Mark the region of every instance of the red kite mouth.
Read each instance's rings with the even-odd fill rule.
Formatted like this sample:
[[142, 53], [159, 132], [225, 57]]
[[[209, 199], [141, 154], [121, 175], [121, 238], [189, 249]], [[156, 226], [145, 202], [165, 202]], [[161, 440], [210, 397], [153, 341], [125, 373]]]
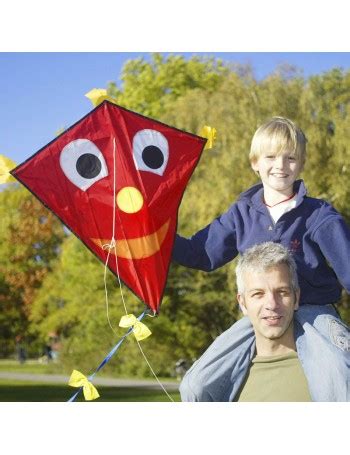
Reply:
[[130, 259], [143, 259], [153, 255], [159, 251], [165, 238], [169, 228], [170, 220], [167, 220], [156, 232], [142, 237], [118, 240], [116, 240], [114, 245], [111, 245], [111, 239], [102, 239], [90, 238], [94, 243], [101, 248], [105, 249], [108, 248], [111, 254], [116, 255], [121, 258]]

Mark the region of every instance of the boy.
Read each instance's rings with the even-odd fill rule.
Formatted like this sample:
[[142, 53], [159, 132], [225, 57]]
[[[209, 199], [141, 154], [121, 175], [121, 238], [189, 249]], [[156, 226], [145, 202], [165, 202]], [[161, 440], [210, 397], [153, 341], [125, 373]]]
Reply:
[[[253, 170], [258, 173], [262, 183], [254, 186], [241, 194], [237, 202], [232, 205], [229, 210], [188, 240], [177, 235], [172, 259], [185, 266], [210, 271], [223, 265], [255, 244], [271, 241], [282, 244], [292, 252], [296, 263], [300, 289], [300, 311], [304, 316], [303, 331], [296, 340], [299, 355], [306, 375], [309, 379], [312, 398], [316, 401], [323, 401], [323, 392], [318, 379], [325, 360], [319, 355], [319, 362], [310, 358], [309, 353], [315, 350], [318, 336], [325, 336], [330, 343], [338, 348], [340, 364], [347, 370], [350, 346], [350, 335], [348, 327], [341, 322], [333, 305], [341, 298], [341, 284], [350, 293], [350, 273], [348, 269], [350, 254], [350, 231], [340, 214], [327, 202], [307, 196], [303, 181], [296, 179], [304, 166], [306, 155], [306, 139], [304, 133], [290, 119], [275, 117], [257, 129], [253, 138], [249, 157]], [[198, 373], [197, 395], [206, 402], [216, 396], [224, 397], [235, 394], [247, 373], [253, 353], [254, 335], [248, 319], [244, 317], [218, 338], [207, 364]], [[336, 368], [329, 366], [329, 381], [336, 381]], [[218, 387], [226, 391], [218, 395]]]

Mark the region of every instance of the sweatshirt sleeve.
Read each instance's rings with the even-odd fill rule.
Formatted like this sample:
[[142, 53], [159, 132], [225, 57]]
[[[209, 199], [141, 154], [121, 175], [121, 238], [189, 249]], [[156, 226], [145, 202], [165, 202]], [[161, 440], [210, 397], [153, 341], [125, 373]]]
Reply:
[[323, 223], [318, 227], [314, 234], [314, 237], [322, 252], [337, 276], [338, 280], [350, 295], [350, 229], [343, 218], [335, 209], [331, 208]]
[[172, 259], [184, 266], [205, 271], [213, 271], [231, 260], [238, 254], [236, 240], [236, 232], [234, 220], [234, 205], [226, 212], [217, 218], [210, 224], [198, 232], [190, 238], [186, 238], [176, 235]]

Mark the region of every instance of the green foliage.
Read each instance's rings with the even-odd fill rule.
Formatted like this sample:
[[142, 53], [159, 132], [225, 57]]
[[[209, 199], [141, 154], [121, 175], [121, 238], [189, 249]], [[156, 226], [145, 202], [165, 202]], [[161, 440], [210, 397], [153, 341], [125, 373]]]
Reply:
[[187, 92], [196, 88], [204, 88], [210, 92], [215, 90], [221, 80], [228, 71], [221, 61], [212, 58], [203, 60], [198, 58], [187, 60], [183, 57], [171, 55], [166, 59], [160, 54], [152, 54], [150, 63], [141, 58], [130, 60], [125, 64], [120, 78], [123, 83], [121, 89], [114, 83], [110, 83], [108, 87], [108, 93], [115, 98], [120, 105], [138, 112], [144, 115], [161, 119], [166, 105], [168, 106], [177, 98]]
[[[97, 346], [106, 348], [112, 337], [105, 336], [107, 324], [104, 305], [104, 293], [103, 266], [81, 243], [75, 236], [69, 235], [62, 245], [62, 252], [51, 274], [47, 278], [43, 284], [32, 307], [30, 318], [44, 341], [50, 332], [54, 332], [61, 337], [63, 344], [63, 352], [68, 351], [73, 359], [77, 346], [81, 345], [84, 354], [88, 355], [89, 351], [95, 348], [91, 333], [95, 334], [98, 339]], [[104, 315], [103, 324], [101, 321]]]
[[17, 184], [10, 184], [4, 191], [0, 192], [0, 217], [1, 221], [0, 234], [0, 303], [1, 315], [0, 319], [2, 330], [0, 334], [0, 355], [5, 356], [15, 351], [15, 339], [20, 336], [30, 354], [36, 351], [35, 336], [29, 326], [28, 316], [37, 292], [46, 276], [50, 271], [53, 263], [59, 253], [59, 246], [64, 234], [61, 223], [40, 203], [26, 190]]
[[[350, 150], [348, 145], [350, 134], [349, 110], [350, 96], [350, 73], [337, 69], [305, 79], [297, 69], [285, 66], [279, 67], [263, 81], [257, 81], [248, 67], [233, 66], [214, 59], [194, 57], [188, 60], [182, 57], [153, 54], [149, 60], [137, 59], [126, 62], [122, 72], [122, 85], [109, 84], [108, 91], [121, 105], [190, 132], [198, 133], [204, 125], [212, 125], [219, 133], [214, 149], [205, 150], [186, 190], [179, 212], [179, 234], [190, 236], [228, 208], [240, 193], [258, 181], [249, 164], [248, 157], [251, 139], [257, 126], [272, 116], [286, 116], [296, 121], [303, 129], [308, 139], [308, 158], [302, 175], [312, 196], [328, 199], [350, 221]], [[116, 334], [110, 327], [107, 320], [103, 275], [104, 267], [73, 235], [66, 236], [64, 242], [53, 224], [51, 237], [44, 231], [41, 243], [31, 241], [26, 245], [24, 234], [28, 235], [24, 214], [31, 210], [37, 214], [33, 205], [23, 206], [24, 190], [16, 188], [0, 194], [0, 214], [2, 221], [0, 231], [0, 306], [5, 314], [1, 320], [6, 331], [13, 333], [29, 319], [32, 336], [43, 342], [50, 332], [57, 332], [62, 342], [61, 358], [66, 368], [78, 368], [87, 374], [93, 371], [124, 331], [118, 328], [118, 321], [124, 312], [118, 285], [109, 272], [106, 283], [109, 297], [109, 317]], [[212, 340], [241, 316], [235, 301], [234, 262], [209, 274], [184, 268], [176, 264], [171, 265], [160, 317], [144, 319], [154, 335], [141, 342], [141, 347], [158, 375], [172, 375], [175, 363], [180, 358], [193, 359], [199, 356]], [[105, 369], [119, 375], [150, 376], [150, 371], [133, 336], [130, 336]], [[29, 293], [30, 313], [23, 312], [24, 286], [15, 285], [9, 276], [30, 277], [34, 292]], [[139, 314], [144, 309], [130, 291], [122, 287], [129, 312]], [[345, 320], [350, 321], [349, 297], [344, 294], [339, 310]], [[39, 264], [33, 253], [36, 244], [41, 246]], [[37, 223], [32, 235], [38, 235], [42, 228]]]

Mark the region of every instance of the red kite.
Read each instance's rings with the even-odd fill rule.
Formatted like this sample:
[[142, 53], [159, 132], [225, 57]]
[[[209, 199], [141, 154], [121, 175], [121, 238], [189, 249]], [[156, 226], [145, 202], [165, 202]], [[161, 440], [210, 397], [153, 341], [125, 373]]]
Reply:
[[[128, 110], [108, 101], [105, 101], [10, 173], [24, 185], [47, 207], [105, 264], [110, 251], [107, 265], [140, 299], [154, 311], [158, 312], [166, 282], [177, 224], [178, 209], [186, 186], [205, 146], [206, 139], [180, 130]], [[115, 248], [110, 244], [114, 234]]]

